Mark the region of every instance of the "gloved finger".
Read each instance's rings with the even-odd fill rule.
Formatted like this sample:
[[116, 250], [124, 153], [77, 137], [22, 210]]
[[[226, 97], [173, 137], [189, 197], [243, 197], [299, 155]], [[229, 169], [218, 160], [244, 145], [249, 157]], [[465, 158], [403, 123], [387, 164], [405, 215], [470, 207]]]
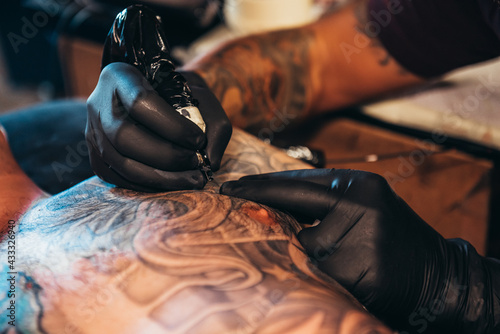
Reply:
[[113, 184], [119, 187], [133, 190], [143, 192], [159, 192], [160, 189], [144, 187], [140, 185], [125, 179], [118, 174], [108, 165], [104, 162], [97, 152], [95, 148], [89, 145], [89, 157], [91, 166], [97, 176], [106, 182]]
[[158, 94], [137, 69], [131, 65], [124, 63], [111, 63], [103, 69], [101, 74], [104, 83], [112, 83], [116, 88], [116, 93], [123, 107], [118, 110], [119, 116], [124, 118], [129, 116], [161, 137], [167, 140], [187, 148], [195, 150], [200, 149], [206, 146], [206, 136], [198, 126], [181, 115], [161, 97]]
[[210, 90], [197, 87], [192, 87], [193, 96], [198, 100], [199, 104], [198, 108], [202, 113], [206, 126], [207, 145], [205, 150], [210, 161], [212, 170], [216, 171], [220, 168], [221, 160], [232, 134], [232, 126], [224, 110], [215, 96]]
[[357, 297], [356, 292], [356, 286], [364, 277], [366, 280], [367, 269], [377, 265], [377, 256], [375, 249], [367, 249], [362, 243], [356, 244], [355, 242], [343, 243], [342, 240], [335, 241], [336, 236], [333, 236], [335, 229], [324, 231], [320, 231], [309, 233], [313, 228], [307, 228], [299, 232], [298, 239], [301, 244], [304, 248], [309, 258], [319, 269], [333, 278]]
[[149, 188], [157, 188], [166, 191], [194, 189], [202, 189], [206, 182], [200, 170], [172, 172], [163, 171], [122, 156], [109, 144], [103, 151], [103, 156], [105, 156], [109, 165], [121, 176], [126, 179], [132, 180], [136, 183], [140, 184]]
[[198, 160], [195, 151], [189, 150], [173, 143], [167, 141], [144, 128], [138, 124], [134, 124], [129, 120], [124, 120], [119, 127], [113, 126], [109, 126], [103, 122], [102, 126], [111, 143], [121, 155], [161, 170], [176, 171], [195, 169], [198, 165]]
[[[360, 206], [347, 204], [340, 200], [336, 206], [332, 209], [320, 223], [315, 226], [301, 230], [298, 235], [298, 239], [307, 251], [309, 255], [318, 260], [331, 255], [340, 247], [344, 238], [349, 237], [351, 244], [353, 240], [349, 233], [351, 233], [357, 238], [363, 240], [362, 236], [367, 233], [372, 233], [372, 231], [357, 231], [356, 227], [360, 220], [366, 214], [366, 209]], [[357, 246], [362, 247], [363, 245], [354, 242]]]
[[363, 277], [367, 274], [367, 269], [377, 265], [380, 256], [377, 252], [377, 247], [372, 243], [377, 240], [376, 236], [372, 235], [367, 236], [366, 234], [374, 234], [374, 229], [367, 228], [360, 223], [360, 219], [364, 214], [363, 209], [356, 205], [357, 212], [346, 215], [341, 207], [329, 213], [317, 226], [303, 229], [298, 234], [298, 240], [304, 248], [309, 257], [318, 268], [336, 280], [347, 289], [356, 295], [355, 290], [357, 283], [364, 278], [369, 280], [373, 279], [370, 277]]
[[245, 176], [240, 179], [241, 180], [249, 181], [254, 180], [259, 180], [263, 181], [268, 180], [276, 180], [280, 179], [282, 180], [287, 179], [291, 182], [298, 181], [304, 181], [326, 186], [330, 186], [335, 177], [339, 176], [344, 173], [344, 170], [326, 169], [304, 169], [300, 170], [294, 170], [261, 174], [251, 175]]
[[[167, 191], [174, 190], [201, 189], [205, 185], [207, 181], [200, 170], [194, 170], [175, 172], [169, 172], [157, 169], [123, 156], [113, 147], [108, 138], [104, 135], [99, 135], [99, 137], [93, 139], [96, 148], [102, 157], [104, 162], [108, 165], [122, 177], [127, 180], [133, 180], [134, 183], [142, 185], [147, 188], [155, 188]], [[103, 134], [102, 128], [101, 131], [94, 131], [93, 134]]]
[[102, 145], [104, 134], [101, 132], [95, 132], [93, 122], [89, 120], [86, 127], [85, 134], [88, 146], [90, 164], [95, 174], [104, 181], [115, 185], [119, 187], [145, 192], [158, 192], [159, 189], [148, 188], [134, 183], [122, 177], [114, 171], [113, 171], [109, 165], [104, 162], [100, 150], [96, 147]]
[[[384, 196], [386, 191], [392, 191], [383, 177], [376, 174], [363, 171], [348, 169], [307, 169], [303, 170], [297, 170], [248, 176], [243, 177], [239, 180], [256, 180], [267, 181], [280, 179], [287, 180], [292, 183], [298, 180], [322, 185], [327, 188], [331, 196], [340, 197], [342, 196], [347, 197], [352, 201], [356, 201], [357, 205], [372, 206], [377, 206], [388, 196]], [[344, 196], [345, 194], [356, 194], [352, 196]]]
[[225, 182], [220, 189], [221, 194], [243, 198], [270, 206], [293, 214], [316, 219], [322, 219], [336, 203], [336, 198], [330, 196], [325, 186], [309, 182], [284, 179], [278, 179], [274, 180], [242, 180]]

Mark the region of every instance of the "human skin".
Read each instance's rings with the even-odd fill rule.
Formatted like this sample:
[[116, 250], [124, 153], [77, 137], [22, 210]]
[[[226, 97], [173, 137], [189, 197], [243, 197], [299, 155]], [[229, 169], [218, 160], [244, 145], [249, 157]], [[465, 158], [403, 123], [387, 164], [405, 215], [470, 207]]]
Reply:
[[1, 183], [0, 192], [0, 233], [4, 234], [10, 219], [17, 220], [22, 214], [26, 210], [35, 202], [40, 198], [44, 196], [44, 192], [37, 187], [21, 170], [11, 154], [8, 144], [6, 134], [0, 124], [0, 185]]
[[232, 123], [237, 126], [247, 129], [260, 129], [267, 127], [281, 128], [312, 115], [331, 111], [339, 108], [358, 103], [401, 89], [423, 83], [425, 80], [409, 73], [396, 62], [378, 40], [375, 34], [370, 33], [370, 22], [366, 16], [366, 0], [355, 0], [340, 9], [328, 14], [318, 21], [304, 27], [258, 34], [237, 39], [220, 46], [186, 65], [183, 69], [197, 72], [206, 82], [220, 101]]
[[[218, 194], [219, 184], [249, 174], [306, 167], [303, 163], [296, 161], [240, 131], [236, 131], [224, 157], [222, 168], [204, 191], [187, 191], [153, 194], [140, 193], [114, 187], [94, 177], [60, 194], [50, 197], [33, 190], [33, 186], [8, 154], [8, 148], [4, 139], [0, 156], [14, 168], [19, 192], [11, 194], [2, 188], [2, 198], [9, 195], [13, 199], [26, 197], [23, 191], [27, 191], [36, 203], [27, 209], [20, 218], [15, 218], [15, 298], [9, 298], [5, 292], [9, 290], [5, 277], [0, 280], [0, 307], [5, 311], [12, 299], [16, 302], [16, 330], [28, 333], [348, 333], [391, 333], [380, 322], [369, 314], [340, 286], [317, 270], [308, 260], [294, 234], [301, 228], [294, 219], [283, 213], [255, 203]], [[7, 267], [8, 237], [1, 242], [2, 272], [13, 271]], [[12, 329], [3, 315], [0, 331]], [[26, 207], [22, 205], [15, 207], [20, 212]], [[11, 211], [1, 214], [7, 219]]]

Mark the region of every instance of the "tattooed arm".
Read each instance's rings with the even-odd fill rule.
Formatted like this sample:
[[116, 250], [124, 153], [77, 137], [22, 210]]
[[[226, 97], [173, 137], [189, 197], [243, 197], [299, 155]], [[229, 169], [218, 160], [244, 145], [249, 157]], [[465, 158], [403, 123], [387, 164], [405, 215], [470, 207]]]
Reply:
[[[305, 167], [296, 161], [240, 131], [236, 131], [226, 153], [223, 165], [210, 189], [203, 191], [188, 191], [152, 194], [139, 193], [112, 187], [96, 178], [84, 182], [56, 196], [43, 200], [26, 212], [16, 228], [15, 284], [1, 277], [0, 282], [1, 333], [14, 328], [5, 316], [11, 301], [15, 301], [15, 329], [22, 333], [328, 333], [390, 333], [381, 323], [363, 310], [347, 292], [315, 269], [308, 260], [295, 236], [299, 226], [290, 216], [249, 201], [224, 196], [217, 193], [218, 183], [247, 174]], [[1, 258], [2, 274], [11, 271]], [[1, 243], [2, 257], [7, 254], [7, 243]], [[15, 298], [5, 294], [13, 286]]]
[[221, 102], [233, 124], [244, 128], [268, 126], [270, 121], [285, 124], [313, 113], [323, 112], [362, 101], [398, 88], [423, 82], [423, 79], [408, 73], [393, 59], [370, 30], [373, 24], [367, 17], [367, 0], [356, 0], [339, 10], [306, 27], [255, 35], [233, 41], [186, 66], [186, 68], [197, 71], [207, 82]]

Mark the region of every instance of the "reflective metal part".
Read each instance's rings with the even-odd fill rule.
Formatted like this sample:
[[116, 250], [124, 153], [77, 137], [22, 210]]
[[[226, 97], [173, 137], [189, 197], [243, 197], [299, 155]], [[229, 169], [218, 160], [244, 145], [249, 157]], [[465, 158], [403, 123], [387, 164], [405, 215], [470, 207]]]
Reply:
[[211, 169], [211, 165], [209, 159], [207, 155], [204, 151], [199, 152], [198, 150], [197, 155], [199, 154], [202, 155], [203, 163], [203, 164], [200, 169], [204, 174], [208, 181], [212, 181], [213, 179], [213, 173]]
[[[102, 61], [102, 68], [113, 62], [125, 62], [134, 66], [140, 71], [159, 94], [163, 98], [180, 114], [194, 123], [205, 133], [206, 125], [197, 106], [197, 100], [193, 98], [192, 93], [183, 75], [175, 71], [175, 67], [160, 19], [152, 10], [143, 5], [132, 5], [118, 14], [108, 35], [105, 44]], [[195, 153], [198, 157], [198, 166], [210, 182], [212, 179], [212, 172], [210, 162], [206, 153], [202, 150]]]

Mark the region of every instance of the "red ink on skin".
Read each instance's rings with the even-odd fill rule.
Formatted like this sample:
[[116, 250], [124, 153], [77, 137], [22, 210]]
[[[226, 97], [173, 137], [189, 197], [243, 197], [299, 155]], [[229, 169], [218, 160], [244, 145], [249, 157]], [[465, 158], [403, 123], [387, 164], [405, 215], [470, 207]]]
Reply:
[[242, 207], [242, 212], [249, 217], [265, 225], [269, 226], [273, 226], [277, 225], [277, 222], [270, 216], [268, 211], [266, 209], [259, 207], [249, 206], [251, 207], [244, 206], [246, 207]]

